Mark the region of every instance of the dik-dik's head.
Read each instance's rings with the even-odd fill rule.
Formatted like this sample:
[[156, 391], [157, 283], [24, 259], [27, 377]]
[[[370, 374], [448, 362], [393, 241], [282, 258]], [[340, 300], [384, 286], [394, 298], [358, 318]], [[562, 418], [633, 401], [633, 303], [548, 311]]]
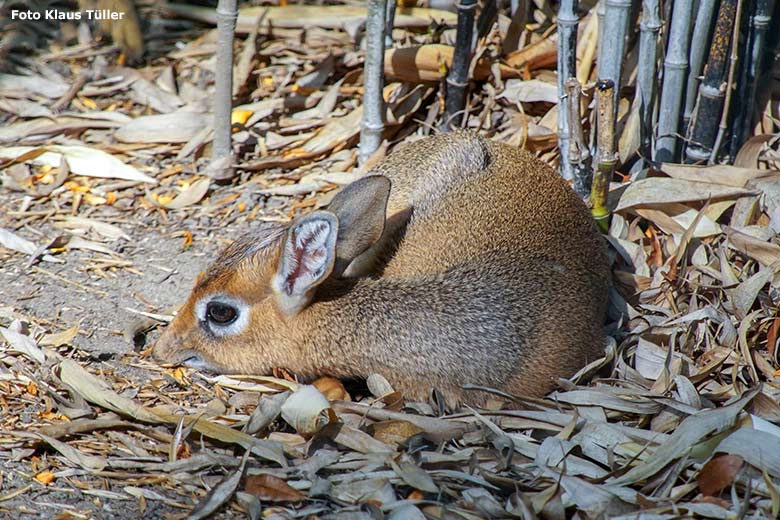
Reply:
[[153, 355], [160, 362], [180, 364], [222, 372], [247, 373], [265, 373], [275, 366], [297, 370], [301, 362], [295, 339], [299, 334], [306, 309], [315, 298], [318, 286], [330, 277], [340, 276], [351, 261], [378, 240], [384, 228], [386, 207], [391, 184], [386, 177], [372, 176], [357, 180], [338, 193], [326, 210], [320, 210], [294, 220], [289, 226], [266, 225], [252, 235], [238, 240], [225, 249], [210, 268], [198, 279], [189, 298], [154, 347]]

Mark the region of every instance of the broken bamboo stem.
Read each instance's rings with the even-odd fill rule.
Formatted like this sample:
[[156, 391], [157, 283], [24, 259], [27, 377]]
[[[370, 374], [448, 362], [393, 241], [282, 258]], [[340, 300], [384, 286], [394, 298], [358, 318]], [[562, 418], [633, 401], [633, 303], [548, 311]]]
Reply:
[[570, 131], [570, 145], [566, 160], [570, 163], [573, 174], [573, 190], [585, 199], [590, 191], [591, 172], [590, 163], [590, 154], [588, 146], [585, 141], [582, 123], [581, 104], [581, 86], [578, 80], [572, 77], [565, 82], [565, 99]]
[[615, 148], [615, 124], [614, 97], [613, 92], [615, 85], [613, 80], [601, 80], [597, 81], [596, 88], [597, 112], [597, 165], [594, 172], [591, 190], [591, 211], [594, 219], [602, 232], [608, 232], [610, 214], [607, 205], [608, 190], [618, 158]]

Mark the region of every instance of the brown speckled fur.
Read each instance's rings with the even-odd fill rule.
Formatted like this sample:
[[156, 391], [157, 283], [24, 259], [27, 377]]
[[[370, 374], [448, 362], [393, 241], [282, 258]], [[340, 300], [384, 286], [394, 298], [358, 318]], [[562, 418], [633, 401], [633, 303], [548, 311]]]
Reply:
[[[424, 138], [395, 152], [372, 172], [388, 176], [392, 183], [386, 233], [378, 255], [379, 262], [368, 261], [362, 273], [380, 276], [328, 280], [319, 288], [312, 303], [295, 316], [285, 317], [277, 310], [269, 285], [279, 260], [283, 234], [271, 227], [253, 239], [245, 237], [225, 251], [205, 276], [154, 349], [157, 360], [179, 363], [195, 353], [218, 371], [265, 374], [275, 367], [285, 367], [305, 377], [327, 374], [339, 377], [365, 376], [378, 371], [410, 398], [425, 398], [434, 386], [451, 401], [482, 402], [483, 396], [460, 389], [462, 382], [498, 388], [511, 393], [539, 396], [550, 390], [558, 377], [568, 376], [603, 351], [602, 321], [606, 306], [609, 272], [604, 245], [584, 205], [551, 168], [524, 152], [465, 133]], [[251, 307], [251, 322], [242, 335], [219, 339], [204, 334], [193, 315], [195, 302], [218, 291], [245, 300]]]

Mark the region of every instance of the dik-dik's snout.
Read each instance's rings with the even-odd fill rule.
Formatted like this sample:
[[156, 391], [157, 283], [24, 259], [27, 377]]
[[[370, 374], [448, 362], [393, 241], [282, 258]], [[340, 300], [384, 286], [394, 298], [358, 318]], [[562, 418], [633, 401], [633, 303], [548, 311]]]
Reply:
[[211, 369], [210, 365], [200, 354], [193, 350], [186, 347], [187, 343], [185, 338], [181, 337], [175, 330], [169, 327], [154, 345], [152, 354], [155, 360], [161, 364], [182, 365], [188, 366], [194, 368], [207, 369]]

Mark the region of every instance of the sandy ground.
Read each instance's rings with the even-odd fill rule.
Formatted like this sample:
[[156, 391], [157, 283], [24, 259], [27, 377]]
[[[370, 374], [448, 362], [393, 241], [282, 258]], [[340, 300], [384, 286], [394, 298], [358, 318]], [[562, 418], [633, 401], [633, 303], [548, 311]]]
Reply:
[[[150, 377], [159, 375], [133, 365], [143, 347], [126, 340], [123, 335], [139, 317], [126, 308], [156, 313], [165, 312], [184, 301], [195, 278], [227, 239], [239, 231], [240, 225], [219, 229], [218, 236], [206, 229], [192, 229], [195, 239], [190, 248], [183, 252], [181, 237], [172, 236], [174, 232], [183, 230], [182, 225], [171, 225], [164, 229], [128, 225], [124, 228], [132, 240], [111, 244], [120, 251], [123, 259], [132, 261], [132, 270], [118, 269], [107, 279], [85, 270], [90, 258], [101, 255], [74, 250], [57, 256], [66, 263], [37, 262], [30, 266], [25, 255], [0, 248], [0, 312], [13, 311], [24, 316], [25, 320], [57, 333], [80, 322], [80, 332], [72, 343], [76, 348], [133, 384], [140, 385]], [[13, 460], [14, 453], [0, 446], [0, 497], [31, 485], [40, 489], [23, 493], [18, 497], [0, 501], [0, 518], [92, 518], [109, 519], [181, 517], [186, 511], [167, 504], [161, 500], [140, 500], [133, 502], [102, 498], [79, 492], [73, 481], [85, 482], [87, 487], [123, 493], [123, 480], [105, 479], [82, 472], [58, 477], [56, 485], [45, 487], [30, 478], [34, 472], [28, 461]], [[25, 227], [13, 231], [39, 244], [59, 233], [51, 227], [34, 223], [31, 228], [44, 234], [44, 239]], [[175, 502], [192, 506], [198, 499], [187, 493], [177, 494], [157, 486], [141, 486], [147, 489], [153, 489]], [[16, 203], [10, 195], [0, 192], [0, 227], [11, 225], [4, 210]], [[37, 422], [35, 414], [42, 412], [40, 403], [31, 403], [28, 417], [21, 417], [14, 429], [24, 429], [24, 423]], [[224, 509], [216, 518], [244, 517], [237, 512]], [[56, 451], [38, 450], [44, 466], [47, 457], [57, 456]], [[160, 335], [158, 330], [148, 333], [146, 347]]]

